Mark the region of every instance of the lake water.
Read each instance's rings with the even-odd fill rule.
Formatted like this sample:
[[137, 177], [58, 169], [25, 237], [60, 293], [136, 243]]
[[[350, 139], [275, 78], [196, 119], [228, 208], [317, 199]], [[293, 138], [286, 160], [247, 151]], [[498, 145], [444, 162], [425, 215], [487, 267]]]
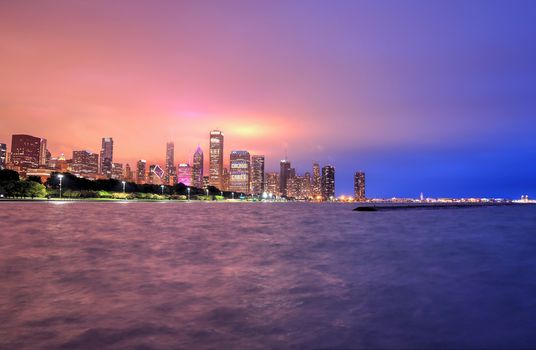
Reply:
[[103, 348], [173, 349], [178, 348], [246, 349], [265, 348], [536, 348], [536, 206], [373, 212], [351, 212], [353, 205], [292, 203], [110, 203], [95, 202], [47, 203], [0, 202], [0, 349], [66, 348], [94, 349]]

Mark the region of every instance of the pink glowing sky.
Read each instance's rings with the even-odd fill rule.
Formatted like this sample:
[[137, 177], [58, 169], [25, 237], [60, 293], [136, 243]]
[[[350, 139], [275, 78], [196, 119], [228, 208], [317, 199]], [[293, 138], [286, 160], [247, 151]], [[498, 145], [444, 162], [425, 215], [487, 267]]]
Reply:
[[[52, 155], [70, 154], [74, 148], [99, 152], [101, 137], [110, 136], [115, 140], [114, 161], [132, 163], [140, 159], [163, 164], [167, 140], [176, 142], [176, 163], [188, 161], [199, 143], [207, 155], [209, 131], [220, 128], [225, 134], [225, 160], [232, 149], [244, 149], [267, 156], [267, 170], [275, 170], [286, 151], [300, 173], [310, 169], [311, 160], [334, 164], [348, 185], [355, 170], [363, 168], [370, 174], [378, 189], [405, 183], [409, 194], [420, 191], [423, 171], [434, 170], [428, 178], [431, 184], [450, 183], [457, 189], [467, 183], [465, 174], [476, 173], [486, 176], [506, 167], [485, 170], [469, 156], [477, 149], [482, 151], [482, 165], [491, 149], [498, 149], [497, 140], [507, 140], [513, 151], [505, 154], [501, 164], [509, 163], [512, 155], [531, 148], [521, 142], [534, 132], [535, 55], [533, 15], [536, 11], [530, 2], [509, 4], [499, 2], [304, 0], [275, 1], [267, 0], [126, 1], [42, 0], [41, 1], [0, 1], [0, 142], [10, 143], [12, 133], [24, 133], [47, 138]], [[458, 178], [440, 178], [448, 171]], [[394, 175], [407, 172], [407, 179]], [[531, 155], [519, 156], [520, 163]], [[516, 181], [521, 184], [523, 174]]]

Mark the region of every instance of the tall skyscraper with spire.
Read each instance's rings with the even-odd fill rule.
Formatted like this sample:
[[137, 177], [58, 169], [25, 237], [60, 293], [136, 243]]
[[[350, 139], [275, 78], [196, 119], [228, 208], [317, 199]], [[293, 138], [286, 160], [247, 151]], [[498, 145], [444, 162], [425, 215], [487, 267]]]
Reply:
[[203, 175], [204, 157], [203, 152], [199, 145], [198, 146], [193, 156], [192, 175], [192, 186], [196, 187], [197, 188], [203, 188]]
[[209, 156], [209, 184], [216, 187], [220, 189], [222, 188], [223, 163], [224, 141], [224, 135], [221, 131], [217, 130], [210, 131]]
[[167, 142], [166, 147], [166, 158], [165, 171], [164, 180], [165, 184], [170, 185], [174, 185], [176, 182], [176, 174], [174, 162], [174, 142]]
[[100, 174], [108, 178], [111, 178], [113, 166], [113, 139], [110, 137], [103, 137], [102, 140], [100, 156]]

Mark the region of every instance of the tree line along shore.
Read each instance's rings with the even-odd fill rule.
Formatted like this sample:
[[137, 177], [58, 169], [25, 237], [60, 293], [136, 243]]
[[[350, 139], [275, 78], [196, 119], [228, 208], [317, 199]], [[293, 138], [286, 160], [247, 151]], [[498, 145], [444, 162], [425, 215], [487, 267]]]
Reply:
[[22, 180], [16, 171], [5, 169], [0, 171], [0, 197], [10, 199], [43, 199], [47, 198], [80, 199], [157, 200], [220, 200], [245, 198], [242, 193], [222, 191], [215, 187], [210, 186], [206, 189], [185, 186], [181, 183], [171, 186], [148, 184], [138, 184], [131, 182], [124, 182], [113, 179], [106, 179], [92, 180], [81, 178], [69, 173], [62, 173], [61, 188], [60, 194], [60, 184], [59, 173], [54, 173], [43, 183], [39, 176], [30, 176]]

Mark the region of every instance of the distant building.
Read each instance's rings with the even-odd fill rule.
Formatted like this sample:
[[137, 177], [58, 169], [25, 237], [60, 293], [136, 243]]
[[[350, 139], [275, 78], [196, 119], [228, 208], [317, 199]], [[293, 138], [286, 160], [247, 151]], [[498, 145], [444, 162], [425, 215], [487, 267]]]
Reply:
[[72, 159], [71, 170], [75, 175], [86, 178], [94, 179], [97, 177], [99, 168], [99, 155], [86, 150], [78, 150], [73, 152]]
[[332, 200], [335, 196], [335, 169], [332, 165], [327, 165], [322, 168], [322, 200]]
[[123, 168], [123, 164], [121, 163], [113, 163], [112, 166], [112, 179], [118, 180], [122, 180], [124, 179]]
[[253, 155], [251, 158], [251, 193], [254, 195], [261, 195], [265, 190], [265, 171], [264, 173], [265, 165], [265, 159], [264, 155]]
[[312, 183], [312, 197], [316, 199], [320, 199], [322, 195], [321, 188], [321, 176], [320, 167], [318, 163], [314, 162], [313, 164]]
[[222, 188], [223, 162], [224, 148], [224, 135], [221, 131], [217, 130], [210, 131], [209, 158], [209, 179], [210, 185], [214, 186], [220, 189]]
[[203, 177], [204, 157], [203, 152], [199, 145], [198, 146], [193, 156], [192, 177], [192, 186], [198, 188], [203, 188]]
[[270, 194], [270, 193], [275, 196], [279, 196], [280, 194], [279, 185], [280, 187], [279, 173], [275, 172], [269, 172], [271, 173], [266, 173], [266, 183], [267, 183], [266, 187], [266, 191]]
[[133, 174], [133, 173], [129, 164], [128, 162], [125, 167], [124, 176], [124, 180], [130, 182], [134, 181]]
[[136, 181], [138, 184], [142, 184], [146, 183], [146, 167], [147, 165], [146, 160], [140, 160], [137, 162], [136, 175]]
[[107, 178], [111, 178], [113, 165], [113, 139], [110, 137], [104, 137], [102, 139], [100, 157], [100, 173]]
[[235, 192], [241, 192], [247, 194], [250, 192], [250, 156], [249, 152], [245, 151], [232, 151], [230, 155], [230, 183], [229, 190]]
[[224, 167], [223, 171], [222, 180], [222, 186], [221, 190], [224, 191], [229, 191], [230, 185], [230, 173], [228, 169]]
[[304, 199], [309, 199], [313, 197], [312, 190], [312, 180], [310, 172], [306, 172], [303, 177], [302, 180], [302, 184], [300, 193], [300, 197]]
[[287, 196], [287, 183], [290, 173], [291, 165], [290, 161], [286, 160], [281, 160], [280, 165], [280, 173], [279, 177], [280, 183], [279, 189], [280, 189], [281, 196]]
[[187, 186], [192, 186], [192, 167], [187, 163], [182, 163], [178, 165], [178, 183], [181, 183]]
[[6, 168], [7, 158], [7, 145], [4, 143], [0, 143], [0, 170], [2, 170]]
[[159, 185], [163, 184], [164, 170], [158, 165], [154, 164], [149, 166], [149, 183], [152, 184]]
[[164, 183], [168, 185], [174, 185], [176, 182], [176, 172], [174, 162], [174, 142], [167, 142], [166, 147], [166, 157], [165, 172]]
[[210, 184], [209, 176], [207, 175], [208, 176], [203, 176], [203, 189], [207, 189]]
[[356, 201], [363, 201], [366, 199], [365, 190], [365, 173], [363, 172], [356, 172], [354, 176], [354, 197]]
[[47, 153], [49, 154], [47, 147], [47, 140], [43, 138], [40, 139], [39, 159], [39, 167], [46, 167], [47, 161]]
[[11, 154], [11, 163], [14, 169], [24, 172], [30, 168], [38, 168], [41, 163], [41, 151], [43, 147], [41, 138], [22, 134], [12, 135]]

